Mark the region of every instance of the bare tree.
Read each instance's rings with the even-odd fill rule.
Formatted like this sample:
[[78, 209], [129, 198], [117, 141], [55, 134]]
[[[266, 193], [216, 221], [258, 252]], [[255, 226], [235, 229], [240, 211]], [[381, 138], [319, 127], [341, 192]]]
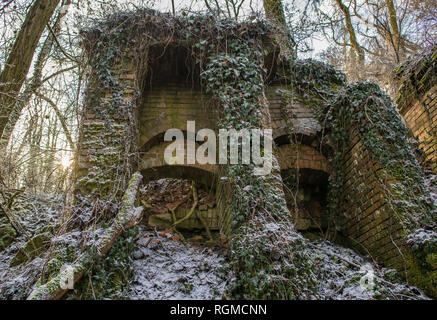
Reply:
[[25, 20], [20, 30], [4, 67], [0, 75], [0, 134], [2, 134], [15, 104], [17, 95], [21, 89], [28, 73], [33, 57], [41, 36], [56, 8], [60, 0], [35, 0], [27, 15]]
[[280, 56], [288, 58], [291, 62], [295, 57], [295, 43], [291, 35], [286, 22], [284, 12], [283, 5], [281, 0], [263, 0], [263, 4], [267, 20], [276, 28], [275, 39], [278, 44], [280, 48]]
[[[400, 1], [400, 0], [323, 0], [314, 2], [317, 13], [321, 18], [320, 28], [330, 44], [330, 50], [321, 55], [337, 67], [345, 71], [351, 81], [363, 80], [377, 81], [389, 94], [395, 94], [395, 86], [392, 82], [391, 72], [398, 64], [404, 61], [410, 55], [422, 49], [425, 42], [420, 30], [424, 26], [418, 17], [420, 11], [417, 7], [417, 1], [413, 0]], [[435, 3], [430, 5], [431, 12], [437, 7]], [[341, 51], [343, 58], [338, 62], [338, 55]], [[336, 46], [340, 50], [333, 50]]]
[[3, 132], [0, 136], [0, 150], [3, 150], [7, 145], [13, 130], [20, 116], [22, 110], [29, 102], [35, 91], [46, 81], [62, 72], [70, 70], [70, 67], [66, 69], [56, 70], [54, 74], [43, 79], [42, 80], [43, 69], [55, 44], [56, 37], [58, 37], [61, 30], [61, 23], [68, 11], [67, 7], [71, 4], [71, 0], [63, 0], [61, 9], [54, 23], [53, 27], [51, 27], [52, 32], [49, 32], [37, 57], [32, 76], [29, 83], [20, 97], [17, 97], [16, 101], [9, 115], [8, 121], [4, 127]]

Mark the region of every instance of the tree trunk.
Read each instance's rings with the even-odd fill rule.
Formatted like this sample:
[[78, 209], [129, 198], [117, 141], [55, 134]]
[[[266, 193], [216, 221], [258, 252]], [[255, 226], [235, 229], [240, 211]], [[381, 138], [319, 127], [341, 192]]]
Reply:
[[386, 4], [389, 15], [390, 26], [391, 30], [391, 39], [393, 48], [396, 55], [397, 63], [400, 63], [402, 58], [401, 53], [402, 46], [401, 41], [401, 37], [397, 19], [397, 15], [393, 0], [385, 0]]
[[[37, 57], [32, 77], [29, 85], [25, 89], [21, 97], [15, 104], [10, 114], [2, 134], [0, 136], [0, 150], [4, 150], [8, 145], [11, 135], [24, 107], [28, 104], [34, 92], [43, 85], [42, 74], [42, 70], [47, 60], [55, 42], [55, 37], [57, 37], [61, 30], [61, 24], [62, 20], [67, 14], [68, 10], [61, 10], [61, 11], [54, 24], [53, 28], [53, 34], [50, 33], [47, 37]], [[68, 8], [71, 3], [71, 0], [63, 0], [63, 6]]]
[[286, 23], [284, 12], [281, 0], [263, 0], [263, 4], [266, 17], [268, 22], [273, 25], [276, 29], [275, 35], [275, 39], [280, 48], [280, 56], [289, 60], [290, 61], [294, 60], [295, 56], [295, 43], [290, 33]]
[[360, 45], [359, 44], [357, 39], [355, 30], [353, 26], [350, 12], [347, 6], [340, 0], [335, 0], [339, 8], [342, 12], [345, 18], [347, 32], [348, 32], [351, 45], [356, 53], [357, 53], [358, 57], [360, 63], [364, 63], [365, 57], [364, 52]]
[[16, 102], [17, 96], [21, 89], [26, 77], [32, 62], [33, 56], [38, 45], [41, 36], [60, 0], [36, 0], [30, 9], [20, 30], [4, 67], [0, 75], [0, 135], [2, 135], [10, 115], [14, 108]]

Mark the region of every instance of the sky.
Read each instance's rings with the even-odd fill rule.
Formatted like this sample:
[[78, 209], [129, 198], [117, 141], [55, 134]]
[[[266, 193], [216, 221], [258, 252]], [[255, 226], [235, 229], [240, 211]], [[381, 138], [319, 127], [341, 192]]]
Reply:
[[[321, 37], [317, 37], [311, 40], [314, 51], [313, 52], [305, 53], [301, 58], [317, 58], [320, 53], [328, 48], [329, 44], [327, 40]], [[204, 0], [175, 0], [175, 10], [179, 11], [191, 6], [193, 10], [199, 9], [201, 10], [205, 8]], [[250, 11], [249, 3], [252, 2], [252, 8], [256, 11], [263, 12], [263, 7], [262, 0], [253, 0], [251, 1], [245, 0], [243, 4], [242, 10], [249, 13]], [[167, 12], [171, 12], [172, 10], [171, 0], [163, 0], [154, 2], [153, 7], [161, 11]], [[301, 7], [305, 6], [306, 0], [296, 0], [293, 4]], [[284, 6], [292, 4], [292, 0], [282, 0], [284, 5]]]

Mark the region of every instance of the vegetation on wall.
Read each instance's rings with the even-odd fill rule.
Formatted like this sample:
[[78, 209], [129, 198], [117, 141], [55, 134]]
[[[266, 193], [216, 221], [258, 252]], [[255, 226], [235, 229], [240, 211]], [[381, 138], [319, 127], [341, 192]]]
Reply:
[[[225, 129], [264, 129], [270, 126], [268, 103], [264, 95], [266, 72], [262, 65], [266, 51], [278, 49], [271, 43], [273, 29], [263, 21], [237, 23], [233, 20], [218, 20], [210, 15], [187, 15], [175, 17], [149, 10], [141, 10], [134, 12], [122, 12], [112, 16], [83, 33], [85, 47], [89, 53], [92, 72], [87, 95], [87, 111], [103, 122], [88, 123], [81, 140], [82, 146], [97, 149], [110, 145], [115, 152], [92, 157], [90, 161], [91, 167], [79, 172], [78, 184], [83, 186], [84, 194], [104, 200], [90, 201], [77, 195], [76, 209], [85, 203], [85, 212], [74, 211], [70, 215], [62, 236], [65, 241], [78, 232], [80, 240], [75, 239], [73, 249], [61, 242], [54, 252], [31, 298], [47, 297], [57, 290], [59, 283], [58, 274], [64, 262], [74, 263], [81, 275], [86, 274], [72, 298], [124, 298], [124, 289], [132, 274], [132, 251], [136, 230], [129, 232], [114, 246], [104, 264], [94, 265], [93, 261], [99, 261], [108, 244], [105, 240], [116, 238], [124, 230], [119, 230], [118, 217], [126, 221], [128, 210], [120, 206], [120, 194], [126, 187], [133, 165], [136, 124], [134, 118], [134, 100], [126, 106], [123, 96], [126, 89], [117, 72], [129, 63], [133, 63], [141, 78], [147, 73], [152, 63], [148, 58], [149, 47], [159, 45], [165, 50], [170, 45], [186, 46], [191, 54], [193, 79], [199, 80], [202, 89], [212, 96], [220, 116], [218, 127]], [[424, 260], [433, 263], [434, 246], [433, 225], [435, 213], [427, 193], [419, 166], [406, 140], [406, 130], [398, 114], [388, 98], [375, 85], [367, 83], [346, 85], [344, 75], [325, 65], [312, 60], [291, 62], [283, 60], [284, 72], [279, 74], [291, 85], [284, 98], [298, 100], [311, 106], [324, 128], [321, 144], [326, 145], [333, 170], [328, 198], [331, 214], [339, 217], [343, 203], [344, 171], [344, 158], [350, 144], [350, 130], [359, 128], [359, 137], [381, 169], [377, 174], [379, 181], [386, 186], [388, 205], [410, 235], [410, 242], [417, 256], [424, 254]], [[327, 279], [337, 272], [348, 272], [350, 282], [357, 284], [361, 276], [358, 265], [352, 261], [339, 258], [332, 248], [309, 241], [296, 232], [286, 205], [277, 158], [273, 156], [273, 172], [266, 176], [253, 175], [254, 165], [224, 165], [220, 169], [218, 193], [224, 193], [218, 198], [229, 211], [229, 238], [231, 263], [236, 279], [229, 291], [231, 297], [249, 299], [311, 299], [324, 297], [321, 288]], [[381, 276], [381, 282], [369, 292], [376, 298], [397, 297], [401, 289], [385, 282]], [[128, 187], [129, 210], [134, 209], [135, 194]], [[138, 173], [134, 177], [136, 189], [142, 177]], [[426, 237], [420, 237], [416, 230], [425, 230]], [[414, 295], [405, 289], [404, 293]]]
[[[345, 167], [345, 157], [350, 150], [354, 130], [358, 130], [358, 138], [379, 168], [372, 173], [379, 184], [384, 195], [385, 205], [381, 208], [386, 211], [402, 229], [400, 236], [407, 240], [409, 248], [403, 248], [404, 254], [409, 257], [405, 259], [405, 268], [411, 270], [412, 276], [421, 278], [420, 282], [432, 292], [435, 281], [435, 277], [432, 272], [435, 268], [435, 258], [433, 253], [436, 247], [436, 209], [423, 177], [423, 172], [408, 141], [408, 133], [399, 113], [390, 99], [376, 84], [363, 82], [348, 85], [344, 81], [344, 76], [333, 69], [311, 61], [304, 61], [295, 63], [296, 73], [291, 76], [291, 93], [288, 93], [288, 98], [302, 101], [310, 106], [322, 124], [327, 137], [325, 141], [332, 149], [327, 155], [332, 169], [329, 184], [328, 204], [331, 216], [339, 231], [345, 214], [350, 205], [347, 203], [344, 190], [346, 184]], [[428, 262], [422, 263], [419, 268], [415, 259]], [[418, 275], [422, 273], [426, 274], [428, 278]], [[414, 256], [409, 255], [409, 250], [414, 252]]]
[[[264, 72], [262, 68], [263, 42], [271, 33], [269, 26], [261, 22], [242, 24], [231, 21], [217, 21], [211, 16], [188, 16], [177, 18], [145, 10], [132, 13], [121, 13], [112, 17], [96, 28], [84, 33], [88, 50], [102, 50], [103, 46], [117, 44], [121, 53], [127, 46], [133, 46], [132, 51], [147, 53], [148, 49], [152, 44], [161, 43], [163, 47], [176, 42], [190, 49], [201, 76], [203, 88], [215, 98], [220, 115], [219, 128], [264, 128], [268, 123], [264, 93]], [[350, 141], [350, 130], [356, 126], [360, 129], [360, 138], [379, 164], [387, 171], [387, 175], [400, 180], [391, 186], [394, 210], [412, 233], [416, 226], [430, 225], [429, 214], [432, 207], [426, 198], [414, 199], [410, 195], [427, 194], [421, 173], [413, 154], [405, 139], [405, 128], [391, 102], [375, 85], [363, 83], [346, 86], [344, 75], [328, 66], [311, 60], [297, 62], [284, 69], [283, 77], [291, 79], [291, 90], [293, 98], [309, 103], [328, 133], [326, 142], [330, 145], [332, 152], [329, 156], [335, 173], [331, 176], [329, 202], [331, 213], [338, 216], [342, 205], [342, 189], [344, 185], [343, 160]], [[310, 257], [303, 248], [309, 244], [294, 230], [284, 198], [276, 160], [273, 173], [266, 177], [253, 176], [253, 167], [245, 165], [227, 166], [221, 169], [221, 184], [229, 185], [233, 193], [226, 196], [231, 215], [231, 255], [237, 280], [232, 292], [234, 296], [242, 298], [307, 298], [315, 294], [317, 282]], [[148, 69], [146, 53], [136, 63], [144, 72]], [[108, 73], [104, 66], [98, 73]], [[99, 53], [99, 60], [106, 55]]]

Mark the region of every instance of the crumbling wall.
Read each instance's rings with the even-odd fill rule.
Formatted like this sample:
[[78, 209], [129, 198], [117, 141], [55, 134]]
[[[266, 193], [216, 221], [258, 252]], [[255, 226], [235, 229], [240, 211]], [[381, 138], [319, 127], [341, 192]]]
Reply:
[[136, 145], [136, 122], [135, 113], [137, 90], [133, 52], [128, 50], [121, 52], [118, 48], [110, 47], [106, 51], [90, 53], [90, 74], [82, 118], [76, 165], [76, 190], [85, 195], [108, 199], [112, 197], [121, 195], [131, 174], [132, 164], [136, 159], [135, 149]]
[[[141, 130], [140, 145], [146, 157], [152, 157], [150, 169], [163, 169], [162, 178], [171, 170], [162, 164], [163, 144], [157, 144], [166, 126], [183, 129], [185, 120], [195, 120], [215, 128], [275, 128], [275, 138], [284, 145], [283, 136], [287, 136], [289, 146], [277, 148], [286, 151], [282, 163], [278, 151], [273, 157], [273, 172], [264, 177], [253, 176], [253, 165], [222, 166], [205, 172], [219, 172], [216, 193], [218, 220], [222, 233], [230, 236], [232, 261], [238, 279], [234, 291], [235, 297], [252, 298], [309, 298], [315, 287], [310, 257], [304, 249], [307, 242], [295, 231], [283, 192], [280, 169], [298, 167], [330, 172], [328, 201], [329, 215], [335, 227], [349, 238], [352, 246], [382, 262], [405, 273], [406, 277], [435, 296], [435, 272], [435, 213], [417, 161], [407, 141], [406, 129], [392, 103], [377, 86], [369, 83], [347, 84], [343, 75], [321, 63], [313, 61], [299, 62], [284, 68], [287, 92], [278, 94], [278, 88], [266, 89], [265, 72], [262, 63], [265, 50], [263, 38], [271, 36], [263, 24], [228, 24], [225, 30], [210, 17], [181, 18], [138, 12], [137, 16], [120, 17], [106, 26], [111, 31], [111, 23], [131, 23], [125, 43], [153, 42], [180, 43], [192, 50], [189, 61], [197, 61], [193, 69], [199, 83], [212, 98], [210, 108], [218, 112], [218, 116], [208, 116], [196, 103], [190, 90], [161, 89], [154, 90], [152, 81], [150, 91], [145, 91], [147, 80], [140, 79], [145, 107], [137, 116], [147, 124]], [[78, 187], [86, 194], [108, 195], [125, 182], [137, 153], [134, 146], [137, 141], [135, 137], [135, 72], [143, 78], [147, 71], [147, 63], [134, 67], [133, 62], [147, 57], [148, 44], [143, 43], [140, 49], [95, 55], [80, 144]], [[107, 46], [116, 50], [125, 46]], [[102, 60], [110, 65], [98, 66]]]
[[397, 77], [399, 78], [400, 86], [399, 93], [396, 101], [399, 109], [413, 135], [419, 142], [419, 148], [423, 150], [425, 157], [424, 166], [428, 167], [437, 175], [437, 44], [435, 46], [426, 50], [421, 56], [415, 57], [400, 67], [397, 71]]

